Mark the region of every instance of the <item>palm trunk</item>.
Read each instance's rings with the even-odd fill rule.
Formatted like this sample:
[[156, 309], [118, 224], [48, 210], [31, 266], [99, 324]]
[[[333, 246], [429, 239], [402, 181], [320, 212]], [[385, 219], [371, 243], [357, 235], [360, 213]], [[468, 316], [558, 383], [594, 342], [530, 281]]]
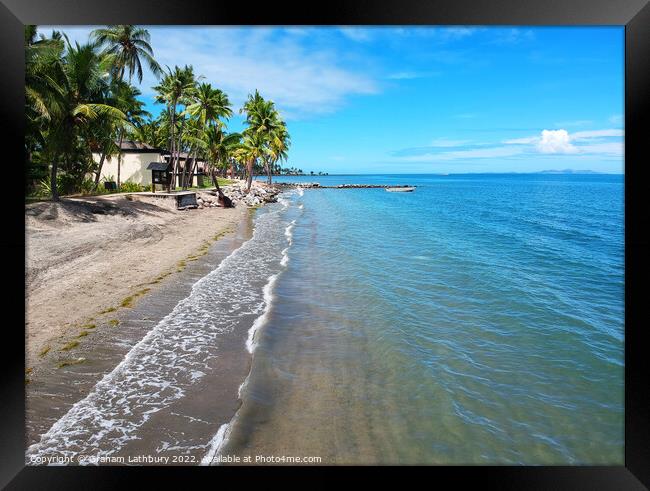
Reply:
[[[183, 171], [183, 188], [184, 190], [191, 186], [189, 185], [193, 179], [194, 171], [195, 166], [196, 168], [196, 161], [197, 157], [193, 147], [188, 154], [188, 158], [186, 161]], [[192, 166], [191, 171], [188, 176], [188, 163], [191, 156]]]
[[124, 132], [123, 134], [123, 129], [120, 130], [120, 135], [118, 147], [118, 152], [117, 173], [117, 187], [119, 191], [121, 184], [121, 179], [120, 175], [122, 154], [122, 147]]
[[96, 190], [98, 188], [100, 179], [101, 177], [101, 173], [104, 161], [106, 156], [106, 152], [102, 152], [98, 166], [98, 170], [96, 172], [95, 181], [94, 185]]
[[[171, 120], [170, 129], [170, 144], [169, 142], [170, 150], [170, 161], [172, 164], [172, 173], [174, 172], [173, 169], [174, 155], [175, 145], [174, 132], [175, 126], [176, 106], [176, 102], [174, 101], [172, 106], [171, 105], [169, 109], [170, 113], [170, 122]], [[171, 191], [171, 188], [173, 180], [173, 173], [172, 178], [168, 184], [167, 189], [168, 187], [168, 192]], [[172, 109], [173, 105], [173, 111]]]
[[189, 163], [193, 149], [191, 147], [189, 152], [188, 152], [186, 160], [185, 160], [182, 172], [180, 176], [180, 185], [183, 191], [187, 188], [187, 172]]
[[247, 170], [248, 174], [247, 181], [247, 187], [246, 189], [247, 193], [249, 192], [252, 184], [253, 174], [253, 169], [254, 159], [250, 159], [247, 163]]
[[52, 163], [51, 173], [50, 177], [50, 181], [52, 197], [52, 201], [59, 201], [59, 198], [57, 186], [57, 179], [58, 163], [56, 157]]
[[[192, 184], [193, 178], [195, 173], [198, 166], [197, 158], [198, 160], [198, 158], [197, 154], [194, 154], [193, 163], [189, 177], [189, 184]], [[198, 177], [197, 179], [197, 187], [198, 185]]]
[[211, 166], [211, 173], [212, 181], [219, 195], [222, 193], [219, 186], [218, 181], [214, 167]]
[[174, 175], [173, 178], [173, 188], [176, 188], [177, 177], [176, 177], [179, 173], [180, 154], [182, 146], [182, 136], [184, 127], [185, 119], [183, 119], [181, 123], [181, 128], [179, 129], [178, 140], [178, 144], [176, 148], [176, 157], [175, 164], [173, 168]]

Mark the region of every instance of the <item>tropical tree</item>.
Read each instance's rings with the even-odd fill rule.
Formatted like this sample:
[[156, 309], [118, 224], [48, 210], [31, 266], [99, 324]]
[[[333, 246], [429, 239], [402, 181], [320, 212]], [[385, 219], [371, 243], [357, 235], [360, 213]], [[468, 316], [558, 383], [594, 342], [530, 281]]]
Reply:
[[[169, 148], [173, 163], [173, 176], [177, 175], [180, 156], [183, 133], [186, 118], [184, 110], [178, 115], [177, 110], [179, 105], [187, 106], [192, 102], [191, 97], [195, 89], [196, 81], [192, 66], [186, 66], [183, 68], [175, 67], [173, 71], [167, 67], [167, 72], [162, 79], [159, 85], [153, 88], [157, 91], [156, 101], [166, 105], [168, 116], [167, 121], [169, 125]], [[180, 127], [177, 128], [177, 124], [180, 119]], [[175, 188], [175, 184], [174, 179], [171, 179]]]
[[151, 115], [143, 109], [144, 103], [137, 98], [142, 94], [138, 89], [127, 83], [115, 79], [113, 82], [114, 105], [124, 113], [125, 119], [117, 122], [116, 127], [118, 134], [118, 144], [117, 183], [118, 189], [121, 185], [121, 175], [122, 145], [125, 134], [131, 129], [144, 123], [144, 118]]
[[229, 118], [232, 114], [231, 105], [227, 95], [221, 90], [212, 88], [211, 84], [205, 83], [201, 83], [192, 94], [193, 102], [187, 106], [187, 111], [189, 115], [197, 119], [201, 125], [205, 127], [214, 124], [221, 118]]
[[154, 59], [153, 50], [150, 44], [150, 34], [146, 29], [132, 25], [114, 25], [92, 31], [91, 38], [98, 46], [104, 49], [103, 54], [108, 56], [112, 60], [114, 76], [117, 80], [123, 81], [125, 72], [128, 71], [130, 83], [134, 73], [141, 84], [143, 77], [143, 70], [142, 65], [144, 61], [153, 74], [157, 76], [161, 74], [162, 70], [158, 62]]
[[53, 200], [58, 200], [57, 174], [60, 165], [71, 175], [81, 178], [94, 165], [90, 146], [92, 122], [101, 117], [113, 121], [122, 121], [126, 119], [123, 112], [105, 101], [106, 85], [106, 66], [92, 44], [80, 45], [76, 42], [74, 47], [67, 41], [67, 50], [55, 72], [57, 76], [56, 85], [57, 99], [56, 110], [51, 111], [48, 124], [45, 131], [43, 151], [45, 158], [51, 162], [50, 184]]
[[289, 142], [289, 137], [286, 125], [282, 120], [273, 102], [269, 100], [265, 100], [257, 90], [249, 96], [241, 111], [246, 113], [246, 122], [248, 125], [246, 132], [257, 134], [263, 141], [263, 150], [261, 154], [262, 163], [268, 177], [268, 184], [272, 183], [273, 166], [279, 159], [286, 159]]
[[25, 158], [28, 183], [46, 177], [48, 171], [48, 167], [41, 154], [45, 147], [47, 131], [53, 118], [63, 110], [63, 100], [64, 96], [60, 81], [64, 78], [62, 60], [64, 49], [64, 43], [59, 33], [54, 32], [51, 40], [42, 36], [38, 40], [36, 26], [28, 24], [25, 28], [25, 85], [26, 89], [25, 108]]
[[249, 192], [252, 184], [253, 173], [255, 164], [257, 164], [259, 159], [264, 156], [266, 149], [266, 142], [265, 137], [261, 132], [251, 131], [249, 128], [243, 132], [243, 141], [239, 148], [235, 151], [235, 155], [245, 162], [247, 176], [246, 191]]
[[[150, 34], [146, 29], [131, 25], [114, 25], [92, 31], [90, 37], [96, 46], [103, 49], [102, 55], [111, 65], [111, 70], [113, 75], [114, 91], [119, 107], [129, 114], [127, 123], [133, 123], [133, 119], [140, 117], [144, 114], [141, 109], [142, 104], [135, 97], [141, 93], [131, 85], [132, 77], [136, 75], [138, 82], [142, 83], [143, 73], [143, 60], [154, 75], [158, 76], [163, 72], [158, 62], [154, 59], [153, 50], [150, 44]], [[122, 158], [122, 143], [126, 126], [122, 125], [119, 129], [119, 143], [117, 147], [118, 159], [118, 166], [117, 187], [121, 186], [120, 171], [120, 166]], [[98, 184], [103, 158], [100, 163], [100, 169], [96, 176], [95, 184]], [[124, 75], [128, 70], [128, 84], [124, 84]]]
[[220, 169], [224, 169], [227, 165], [232, 163], [236, 151], [240, 146], [242, 135], [238, 133], [233, 133], [227, 134], [220, 125], [216, 125], [209, 128], [205, 134], [208, 158], [207, 163], [210, 169], [211, 178], [215, 187], [219, 192], [219, 187], [217, 174]]

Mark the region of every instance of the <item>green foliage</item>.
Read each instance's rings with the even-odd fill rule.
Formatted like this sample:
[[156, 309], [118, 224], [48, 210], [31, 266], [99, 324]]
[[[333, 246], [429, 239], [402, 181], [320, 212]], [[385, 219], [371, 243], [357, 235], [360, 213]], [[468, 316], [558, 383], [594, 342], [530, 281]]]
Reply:
[[[38, 34], [36, 26], [25, 26], [26, 131], [25, 154], [28, 195], [45, 198], [69, 194], [103, 194], [108, 192], [103, 185], [95, 189], [93, 176], [100, 170], [92, 154], [115, 157], [119, 150], [116, 142], [131, 139], [169, 150], [174, 164], [178, 164], [180, 151], [205, 162], [208, 175], [230, 169], [238, 175], [266, 171], [269, 175], [280, 172], [279, 162], [286, 159], [290, 140], [286, 126], [273, 102], [265, 99], [255, 90], [240, 112], [246, 112], [247, 130], [242, 134], [225, 132], [226, 122], [233, 112], [229, 98], [223, 91], [199, 80], [205, 77], [195, 75], [192, 65], [163, 70], [155, 60], [148, 30], [132, 25], [114, 25], [94, 30], [87, 44], [70, 43], [62, 33], [53, 33], [50, 39]], [[140, 91], [132, 85], [132, 77], [141, 82], [143, 65], [162, 77], [156, 87], [156, 101], [166, 106], [155, 121], [144, 109]], [[145, 191], [140, 185], [128, 181], [120, 185], [122, 192]], [[54, 189], [49, 181], [51, 171], [56, 175]], [[111, 175], [107, 180], [116, 181]]]
[[136, 183], [134, 183], [130, 181], [126, 181], [126, 182], [121, 183], [120, 190], [120, 192], [138, 192], [145, 191], [147, 188]]

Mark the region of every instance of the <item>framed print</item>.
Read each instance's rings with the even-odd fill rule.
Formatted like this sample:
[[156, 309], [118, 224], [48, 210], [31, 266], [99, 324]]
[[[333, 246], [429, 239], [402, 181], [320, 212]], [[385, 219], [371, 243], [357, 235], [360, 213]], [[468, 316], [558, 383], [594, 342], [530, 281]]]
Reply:
[[538, 3], [534, 2], [357, 2], [288, 9], [164, 1], [153, 7], [145, 2], [10, 2], [3, 4], [5, 142], [17, 155], [6, 160], [5, 177], [24, 176], [19, 185], [7, 185], [5, 250], [19, 257], [10, 285], [25, 283], [25, 303], [18, 288], [7, 288], [5, 303], [24, 325], [20, 351], [7, 338], [4, 396], [2, 481], [9, 489], [118, 486], [131, 467], [145, 468], [155, 476], [186, 476], [194, 466], [228, 472], [332, 471], [361, 465], [365, 471], [421, 472], [508, 489], [643, 489], [650, 483], [647, 372], [642, 341], [647, 260], [647, 178], [640, 123], [647, 109], [649, 7], [643, 1]]

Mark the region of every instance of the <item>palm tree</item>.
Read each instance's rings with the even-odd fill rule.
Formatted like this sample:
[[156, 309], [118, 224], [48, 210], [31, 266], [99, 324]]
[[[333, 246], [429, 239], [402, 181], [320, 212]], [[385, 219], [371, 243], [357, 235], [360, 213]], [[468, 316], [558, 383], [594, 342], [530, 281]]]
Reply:
[[202, 83], [196, 89], [193, 95], [194, 102], [187, 106], [187, 112], [193, 117], [197, 118], [202, 126], [206, 126], [211, 124], [222, 118], [229, 118], [232, 114], [231, 105], [227, 95], [222, 91], [218, 89], [213, 89], [211, 85], [206, 83]]
[[262, 154], [264, 169], [266, 170], [268, 178], [268, 184], [272, 184], [272, 179], [273, 165], [278, 159], [286, 158], [286, 151], [288, 147], [288, 134], [285, 123], [281, 119], [279, 114], [273, 102], [265, 100], [256, 89], [254, 94], [250, 95], [242, 108], [242, 112], [246, 112], [246, 121], [249, 126], [248, 130], [258, 134], [265, 140], [264, 151]]
[[[213, 89], [211, 84], [203, 83], [188, 93], [193, 101], [186, 108], [186, 112], [193, 120], [196, 126], [194, 129], [194, 138], [203, 139], [202, 143], [196, 142], [190, 146], [196, 149], [206, 147], [207, 135], [210, 130], [223, 125], [219, 118], [229, 118], [232, 114], [232, 110], [227, 95], [222, 91], [218, 89]], [[187, 167], [189, 160], [185, 160], [183, 187], [187, 188]], [[195, 154], [192, 161], [193, 167], [190, 175], [193, 175], [197, 164]]]
[[132, 25], [114, 25], [92, 31], [91, 38], [98, 46], [104, 48], [103, 54], [107, 55], [113, 60], [115, 78], [123, 82], [125, 72], [128, 70], [130, 83], [134, 72], [140, 84], [143, 77], [142, 61], [145, 61], [147, 65], [154, 75], [158, 76], [163, 71], [154, 57], [150, 43], [150, 36], [148, 30]]
[[[81, 137], [87, 136], [90, 129], [90, 123], [100, 116], [115, 121], [122, 121], [126, 119], [124, 113], [115, 107], [102, 101], [102, 95], [106, 90], [106, 80], [101, 59], [92, 44], [80, 45], [76, 42], [74, 47], [67, 41], [67, 50], [61, 62], [61, 69], [57, 70], [61, 78], [56, 81], [61, 95], [57, 111], [52, 114], [46, 137], [45, 153], [52, 163], [50, 179], [52, 199], [58, 201], [57, 175], [59, 164], [65, 164], [68, 171], [73, 169], [83, 157], [92, 163], [91, 150], [88, 145], [83, 145], [84, 139]], [[84, 172], [79, 173], [82, 177]], [[86, 138], [86, 142], [91, 140]]]
[[249, 128], [243, 132], [244, 137], [241, 145], [237, 152], [237, 153], [244, 161], [246, 165], [247, 179], [246, 191], [249, 192], [252, 184], [253, 172], [254, 166], [257, 162], [259, 158], [263, 157], [265, 152], [266, 142], [264, 135], [262, 133], [254, 131], [248, 131], [252, 128]]
[[208, 163], [210, 170], [213, 183], [216, 189], [220, 192], [216, 171], [224, 167], [232, 162], [235, 152], [240, 145], [242, 135], [238, 133], [232, 133], [228, 134], [224, 132], [222, 126], [216, 125], [209, 128], [205, 134], [209, 159]]
[[[167, 67], [167, 72], [158, 86], [154, 87], [157, 93], [156, 102], [167, 104], [168, 120], [170, 130], [169, 135], [169, 147], [174, 165], [173, 176], [177, 175], [180, 156], [180, 150], [182, 139], [185, 120], [183, 112], [177, 115], [177, 107], [179, 104], [187, 106], [190, 102], [190, 96], [191, 96], [196, 84], [192, 66], [186, 66], [183, 68], [175, 67], [173, 71]], [[176, 128], [179, 117], [181, 118], [181, 124], [176, 135]], [[174, 179], [172, 181], [175, 187]]]
[[63, 101], [64, 97], [61, 81], [64, 77], [62, 59], [65, 47], [60, 35], [56, 32], [56, 37], [49, 39], [42, 37], [38, 40], [36, 26], [28, 25], [25, 29], [25, 86], [26, 90], [25, 107], [25, 159], [27, 175], [33, 179], [43, 178], [48, 171], [46, 162], [39, 158], [46, 146], [46, 137], [49, 126], [53, 118], [63, 110]]
[[[290, 137], [286, 125], [282, 120], [278, 126], [270, 135], [269, 149], [268, 154], [270, 158], [269, 166], [271, 170], [269, 176], [268, 185], [272, 184], [271, 177], [274, 165], [279, 161], [286, 161], [288, 157], [288, 149], [290, 142]], [[281, 167], [276, 171], [281, 174]]]
[[143, 118], [150, 114], [141, 108], [145, 104], [136, 98], [142, 93], [136, 88], [125, 82], [114, 80], [113, 83], [114, 105], [126, 115], [125, 119], [117, 122], [118, 138], [117, 187], [121, 187], [121, 167], [123, 138], [128, 130], [144, 122]]

